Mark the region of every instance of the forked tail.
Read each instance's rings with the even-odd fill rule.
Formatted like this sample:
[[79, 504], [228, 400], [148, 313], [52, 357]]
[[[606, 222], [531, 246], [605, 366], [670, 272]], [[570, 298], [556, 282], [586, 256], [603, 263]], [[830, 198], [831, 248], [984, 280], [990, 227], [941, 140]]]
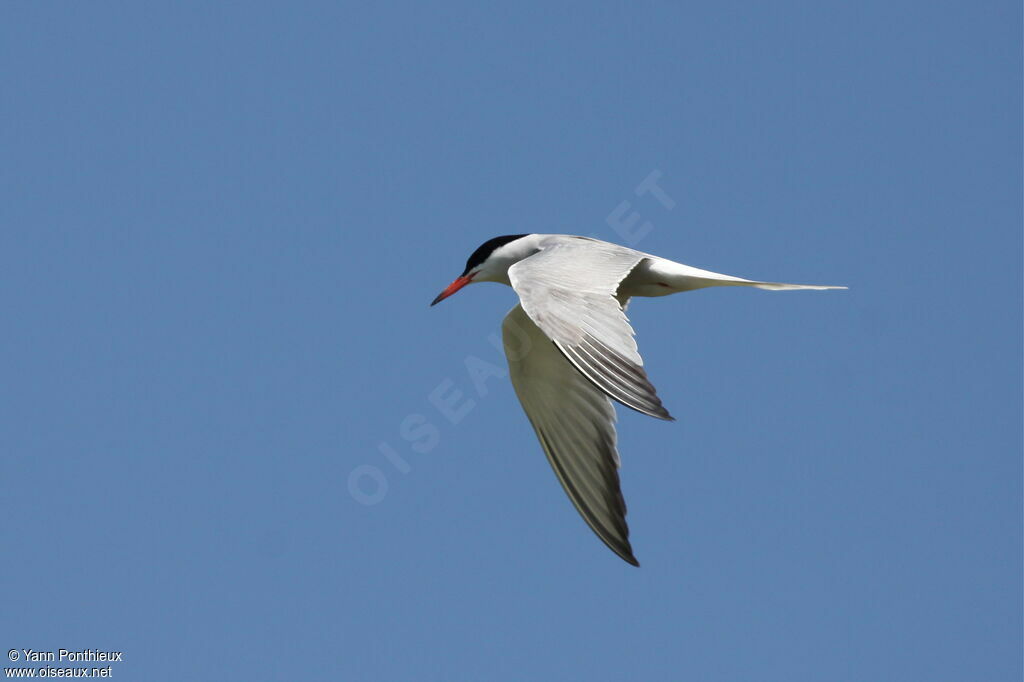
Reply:
[[755, 287], [760, 289], [782, 291], [787, 290], [844, 290], [849, 288], [845, 286], [821, 285], [810, 285], [770, 282], [752, 282], [737, 282], [737, 284], [744, 284]]
[[738, 286], [753, 287], [768, 290], [820, 290], [847, 289], [846, 286], [811, 285], [751, 280], [701, 269], [658, 258], [650, 257], [639, 265], [623, 282], [620, 288], [626, 295], [657, 296], [716, 286]]

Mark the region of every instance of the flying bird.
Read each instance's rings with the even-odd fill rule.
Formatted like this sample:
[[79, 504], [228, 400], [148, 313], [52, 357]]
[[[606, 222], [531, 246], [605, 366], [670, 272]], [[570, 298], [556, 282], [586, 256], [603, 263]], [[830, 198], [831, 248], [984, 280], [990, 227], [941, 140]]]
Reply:
[[618, 245], [586, 237], [546, 234], [523, 234], [496, 237], [485, 242], [470, 255], [463, 273], [433, 300], [431, 307], [473, 282], [497, 282], [512, 286], [521, 301], [503, 318], [503, 341], [513, 387], [548, 459], [566, 493], [587, 524], [608, 547], [628, 563], [639, 566], [629, 543], [625, 504], [617, 471], [620, 464], [616, 441], [614, 401], [642, 413], [663, 420], [673, 420], [647, 376], [625, 310], [631, 296], [656, 297], [714, 286], [743, 286], [771, 290], [821, 290], [847, 287], [790, 284], [749, 280], [695, 268]]

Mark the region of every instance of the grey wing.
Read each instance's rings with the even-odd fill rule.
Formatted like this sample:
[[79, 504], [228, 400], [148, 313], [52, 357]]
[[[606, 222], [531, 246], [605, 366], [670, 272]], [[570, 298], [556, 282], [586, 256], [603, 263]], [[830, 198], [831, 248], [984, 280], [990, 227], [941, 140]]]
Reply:
[[518, 304], [503, 321], [503, 340], [514, 389], [552, 467], [573, 504], [590, 527], [606, 545], [627, 562], [638, 566], [628, 539], [629, 531], [625, 520], [626, 508], [619, 484], [614, 408], [610, 400], [572, 366]]
[[616, 296], [619, 284], [646, 255], [629, 249], [593, 240], [580, 239], [558, 242], [519, 262], [509, 269], [510, 282], [518, 294], [524, 310], [578, 370], [608, 396], [627, 407], [660, 419], [672, 420], [647, 376], [633, 336], [634, 332]]

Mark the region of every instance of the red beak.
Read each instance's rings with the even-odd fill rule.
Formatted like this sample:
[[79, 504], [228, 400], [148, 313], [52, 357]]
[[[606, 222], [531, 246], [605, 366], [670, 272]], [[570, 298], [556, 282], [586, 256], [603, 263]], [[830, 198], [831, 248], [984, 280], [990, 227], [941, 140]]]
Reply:
[[468, 276], [461, 276], [457, 278], [434, 299], [430, 305], [433, 306], [452, 295], [472, 281], [472, 275]]

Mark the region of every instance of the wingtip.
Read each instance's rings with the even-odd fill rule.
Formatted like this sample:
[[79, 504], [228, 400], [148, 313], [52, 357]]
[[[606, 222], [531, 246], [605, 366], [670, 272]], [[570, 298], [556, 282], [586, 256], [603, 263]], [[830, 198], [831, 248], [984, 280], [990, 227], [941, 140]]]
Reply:
[[659, 409], [648, 414], [658, 419], [670, 422], [676, 421], [676, 418], [669, 413], [669, 411], [659, 404]]
[[641, 566], [638, 560], [634, 555], [631, 544], [626, 538], [622, 545], [613, 545], [606, 541], [606, 544], [612, 549], [615, 554], [627, 563], [633, 566], [637, 567]]
[[676, 418], [670, 414], [668, 410], [658, 401], [657, 407], [650, 409], [640, 409], [631, 405], [628, 405], [618, 400], [615, 401], [628, 408], [646, 415], [657, 419], [671, 422], [676, 421]]
[[614, 554], [627, 563], [636, 567], [641, 566], [638, 560], [635, 556], [631, 544], [628, 539], [628, 528], [625, 532], [625, 536], [617, 539], [613, 539], [599, 532], [591, 524], [591, 527], [602, 541]]

